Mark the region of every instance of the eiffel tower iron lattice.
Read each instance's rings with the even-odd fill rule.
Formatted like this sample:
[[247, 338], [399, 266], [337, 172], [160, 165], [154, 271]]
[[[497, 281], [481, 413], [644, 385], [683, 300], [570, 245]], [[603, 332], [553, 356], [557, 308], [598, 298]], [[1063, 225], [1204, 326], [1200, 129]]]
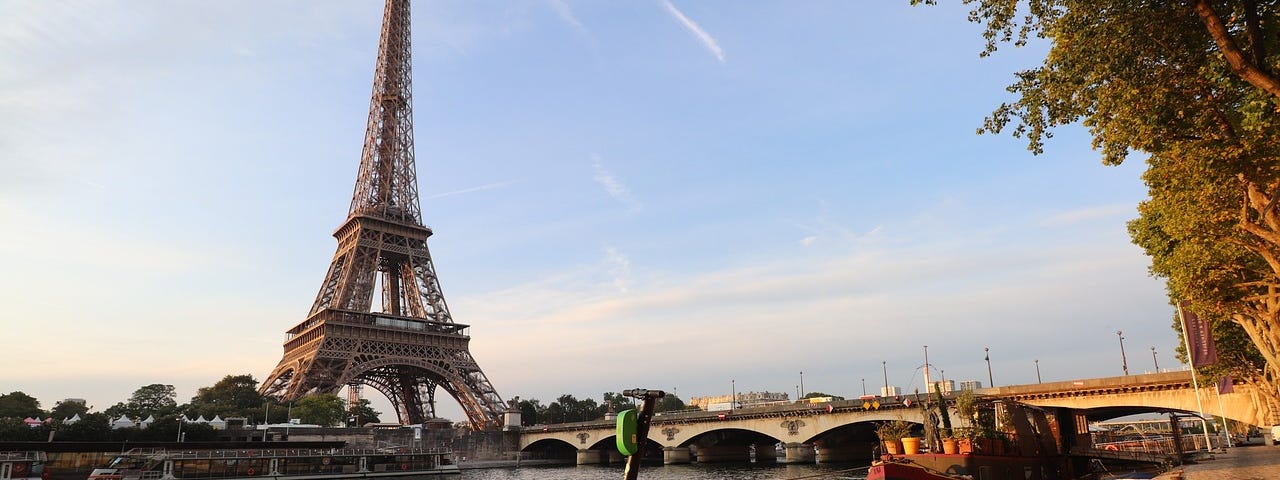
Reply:
[[[439, 386], [460, 403], [474, 430], [499, 427], [505, 405], [469, 351], [468, 325], [454, 323], [447, 307], [426, 243], [432, 232], [421, 220], [413, 147], [410, 52], [410, 6], [408, 0], [386, 0], [370, 108], [360, 165], [347, 219], [334, 234], [339, 244], [307, 319], [287, 331], [283, 358], [262, 384], [261, 393], [290, 401], [308, 393], [336, 393], [346, 385], [365, 385], [384, 393], [395, 407], [401, 424], [414, 424], [435, 417], [435, 392]], [[372, 312], [372, 299], [376, 290], [381, 290], [381, 312]]]

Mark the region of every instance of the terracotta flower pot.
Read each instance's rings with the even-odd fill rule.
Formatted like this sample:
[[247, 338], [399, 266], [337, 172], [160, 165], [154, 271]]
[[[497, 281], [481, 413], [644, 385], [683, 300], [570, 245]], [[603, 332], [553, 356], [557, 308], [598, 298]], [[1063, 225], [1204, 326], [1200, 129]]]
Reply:
[[921, 437], [906, 437], [901, 439], [903, 447], [903, 453], [909, 455], [918, 454], [920, 450]]
[[885, 449], [885, 453], [893, 455], [897, 455], [902, 453], [902, 443], [898, 440], [887, 440], [883, 442]]
[[973, 444], [972, 439], [967, 438], [957, 439], [958, 452], [961, 454], [973, 454]]
[[951, 438], [942, 438], [942, 448], [944, 454], [955, 454], [959, 453], [959, 449], [957, 439]]

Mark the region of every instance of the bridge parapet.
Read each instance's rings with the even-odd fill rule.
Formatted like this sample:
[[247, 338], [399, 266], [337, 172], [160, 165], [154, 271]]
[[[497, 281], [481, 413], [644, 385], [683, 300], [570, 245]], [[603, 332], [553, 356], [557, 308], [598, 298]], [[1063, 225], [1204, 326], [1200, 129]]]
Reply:
[[978, 395], [1018, 401], [1053, 398], [1073, 397], [1087, 395], [1131, 393], [1186, 389], [1191, 388], [1192, 383], [1190, 370], [1111, 377], [1022, 385], [1017, 385], [980, 389], [976, 391]]

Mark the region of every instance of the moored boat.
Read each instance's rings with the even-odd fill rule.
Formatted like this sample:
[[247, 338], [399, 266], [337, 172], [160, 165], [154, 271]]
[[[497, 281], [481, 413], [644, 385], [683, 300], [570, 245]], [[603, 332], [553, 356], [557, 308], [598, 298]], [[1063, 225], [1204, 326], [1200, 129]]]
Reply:
[[139, 448], [115, 457], [106, 468], [93, 469], [87, 480], [173, 480], [189, 479], [234, 480], [284, 479], [297, 480], [333, 480], [374, 478], [384, 480], [394, 480], [425, 476], [455, 474], [460, 473], [458, 466], [451, 461], [451, 453], [447, 451], [412, 448], [357, 449], [288, 449], [190, 450], [144, 449]]
[[0, 479], [7, 480], [39, 480], [46, 477], [44, 467], [47, 462], [47, 454], [42, 451], [5, 451], [0, 453]]

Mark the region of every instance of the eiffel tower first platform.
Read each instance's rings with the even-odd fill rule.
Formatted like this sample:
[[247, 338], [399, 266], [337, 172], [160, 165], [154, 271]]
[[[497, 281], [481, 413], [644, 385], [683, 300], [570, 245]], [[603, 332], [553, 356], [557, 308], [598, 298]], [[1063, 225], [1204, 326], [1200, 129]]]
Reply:
[[[346, 385], [356, 392], [363, 384], [384, 393], [394, 406], [402, 424], [417, 424], [435, 416], [435, 393], [440, 386], [461, 405], [474, 429], [498, 428], [505, 405], [469, 351], [468, 326], [452, 321], [426, 243], [432, 231], [422, 223], [413, 150], [410, 53], [410, 6], [408, 0], [386, 0], [370, 107], [359, 170], [347, 219], [334, 233], [339, 245], [307, 319], [287, 331], [283, 358], [262, 384], [260, 393], [289, 401], [311, 393], [336, 393]], [[380, 291], [381, 311], [371, 311], [373, 296]]]

